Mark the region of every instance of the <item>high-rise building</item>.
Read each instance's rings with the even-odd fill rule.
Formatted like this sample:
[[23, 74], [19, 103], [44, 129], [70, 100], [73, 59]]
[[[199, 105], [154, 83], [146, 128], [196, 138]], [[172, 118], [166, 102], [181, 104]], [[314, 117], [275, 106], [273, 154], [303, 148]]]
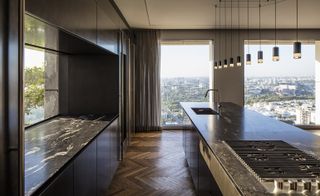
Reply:
[[296, 110], [296, 119], [295, 124], [301, 125], [304, 124], [310, 124], [311, 120], [311, 111], [307, 110], [304, 108], [299, 108], [297, 109]]

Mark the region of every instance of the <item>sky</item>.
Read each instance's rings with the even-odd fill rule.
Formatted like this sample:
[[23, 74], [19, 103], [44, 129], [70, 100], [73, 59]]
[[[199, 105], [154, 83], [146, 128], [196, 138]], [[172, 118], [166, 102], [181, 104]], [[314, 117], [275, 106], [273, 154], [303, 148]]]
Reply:
[[161, 77], [165, 78], [180, 77], [208, 77], [210, 68], [209, 65], [209, 45], [161, 45]]
[[[285, 76], [314, 76], [315, 70], [315, 45], [302, 45], [302, 59], [297, 60], [292, 58], [292, 53], [293, 49], [292, 45], [280, 45], [280, 62], [272, 62], [272, 51], [273, 45], [262, 45], [262, 49], [264, 53], [264, 64], [257, 64], [257, 52], [259, 49], [259, 45], [250, 45], [250, 52], [252, 56], [252, 65], [245, 67], [245, 77], [263, 77], [274, 76], [278, 77]], [[208, 77], [209, 73], [209, 45], [161, 45], [161, 77], [167, 78], [178, 77]], [[247, 44], [245, 47], [245, 51], [247, 51]]]
[[43, 66], [44, 60], [44, 52], [39, 50], [34, 50], [29, 48], [25, 48], [24, 51], [24, 64], [25, 68], [38, 67]]

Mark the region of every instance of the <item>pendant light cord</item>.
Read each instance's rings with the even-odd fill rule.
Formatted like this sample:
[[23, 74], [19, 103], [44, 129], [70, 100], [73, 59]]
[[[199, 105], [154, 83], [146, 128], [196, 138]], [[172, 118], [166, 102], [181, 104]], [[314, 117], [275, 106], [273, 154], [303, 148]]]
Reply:
[[221, 0], [219, 0], [219, 58], [221, 62]]
[[240, 0], [238, 0], [238, 41], [239, 47], [238, 45], [239, 49], [239, 55], [240, 53], [241, 48], [240, 43]]
[[275, 0], [275, 31], [274, 29], [275, 35], [275, 47], [277, 44], [277, 0]]
[[249, 38], [250, 40], [249, 33], [249, 0], [247, 0], [247, 31], [248, 45], [248, 54], [250, 51], [250, 45]]
[[[215, 4], [215, 17], [214, 15], [215, 19], [215, 25], [214, 23], [215, 32], [215, 45], [217, 40], [216, 38], [217, 36], [216, 37], [217, 33], [217, 4]], [[214, 54], [216, 50], [215, 51], [215, 46], [214, 49]], [[215, 55], [214, 58], [215, 60]], [[218, 51], [217, 52], [218, 54]]]
[[296, 0], [296, 40], [298, 43], [299, 36], [298, 38], [299, 34], [298, 36], [298, 31], [299, 25], [298, 27], [299, 23], [298, 25], [299, 16], [298, 18], [299, 11], [298, 6], [299, 6], [299, 2], [300, 1]]
[[[224, 5], [225, 7], [225, 31], [227, 28], [227, 7], [226, 0], [225, 1]], [[226, 32], [224, 36], [225, 42], [225, 55], [224, 53], [225, 56], [225, 60], [227, 57], [227, 41]]]
[[261, 0], [259, 0], [259, 43], [260, 45], [259, 46], [261, 52]]
[[231, 36], [231, 42], [230, 47], [231, 45], [230, 49], [231, 53], [231, 57], [233, 56], [233, 52], [232, 48], [233, 50], [232, 44], [233, 46], [233, 0], [231, 0], [231, 34], [230, 32]]

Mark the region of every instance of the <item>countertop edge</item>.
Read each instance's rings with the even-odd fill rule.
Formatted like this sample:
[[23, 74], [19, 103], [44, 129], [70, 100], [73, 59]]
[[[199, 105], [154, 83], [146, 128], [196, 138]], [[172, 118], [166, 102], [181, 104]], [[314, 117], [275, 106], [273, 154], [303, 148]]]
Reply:
[[[108, 127], [119, 117], [119, 114], [114, 114], [114, 117], [110, 120], [106, 126], [105, 126], [91, 139], [82, 147], [81, 148], [78, 152], [57, 170], [56, 172], [49, 176], [49, 178], [37, 187], [35, 190], [27, 192], [28, 191], [24, 190], [24, 195], [37, 195], [39, 194], [47, 188], [47, 186], [51, 184], [55, 179], [57, 177], [68, 167], [72, 164], [72, 163], [85, 149]], [[58, 117], [60, 116], [56, 116], [54, 117]], [[38, 125], [42, 123], [37, 124]], [[52, 119], [51, 117], [50, 119]]]

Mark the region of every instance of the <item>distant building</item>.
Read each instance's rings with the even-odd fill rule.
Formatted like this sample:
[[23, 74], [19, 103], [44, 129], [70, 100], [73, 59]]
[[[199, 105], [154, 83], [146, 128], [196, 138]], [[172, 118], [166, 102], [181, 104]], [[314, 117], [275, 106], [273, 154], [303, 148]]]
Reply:
[[302, 125], [310, 124], [311, 120], [311, 111], [307, 110], [303, 108], [298, 108], [300, 109], [296, 109], [296, 119], [295, 124]]
[[275, 89], [277, 93], [278, 94], [282, 96], [287, 96], [294, 95], [292, 96], [296, 95], [296, 85], [292, 84], [282, 83], [284, 84], [279, 84], [279, 85], [275, 87]]

